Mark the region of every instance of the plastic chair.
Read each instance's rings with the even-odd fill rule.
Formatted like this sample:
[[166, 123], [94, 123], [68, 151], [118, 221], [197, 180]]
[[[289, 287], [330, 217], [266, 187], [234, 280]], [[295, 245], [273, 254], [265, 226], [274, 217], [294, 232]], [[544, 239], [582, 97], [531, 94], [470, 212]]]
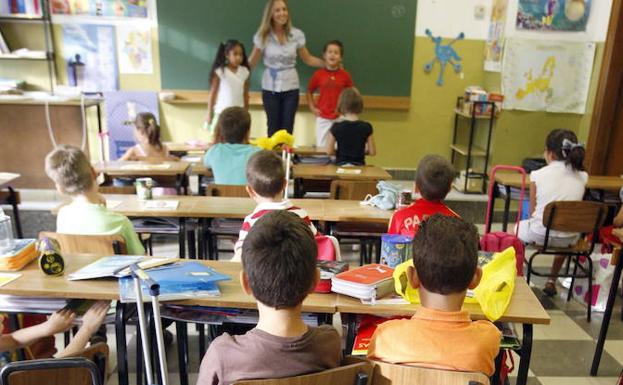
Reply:
[[469, 372], [440, 369], [427, 368], [407, 365], [387, 363], [379, 361], [372, 361], [374, 366], [372, 381], [373, 385], [428, 385], [432, 384], [439, 385], [489, 385], [489, 379], [485, 374], [476, 372]]
[[365, 360], [361, 360], [350, 358], [343, 366], [315, 373], [292, 377], [276, 379], [251, 380], [237, 381], [233, 385], [324, 385], [328, 384], [335, 385], [365, 385], [370, 384], [370, 380], [372, 376], [372, 364]]
[[[360, 247], [360, 265], [371, 262], [372, 253], [374, 248], [377, 262], [380, 258], [381, 240], [381, 235], [387, 232], [387, 225], [355, 222], [340, 222], [332, 226], [331, 231], [331, 235], [335, 236], [338, 240], [345, 238], [358, 240]], [[367, 194], [374, 195], [378, 194], [376, 181], [363, 181], [335, 180], [331, 182], [330, 195], [330, 199], [341, 200], [364, 200]]]
[[[607, 206], [602, 203], [585, 201], [559, 201], [549, 203], [545, 208], [543, 216], [543, 225], [547, 228], [543, 245], [537, 245], [538, 249], [527, 259], [527, 270], [526, 277], [528, 284], [532, 275], [557, 278], [558, 277], [571, 277], [572, 281], [568, 293], [567, 300], [570, 300], [573, 294], [573, 287], [576, 278], [588, 278], [588, 296], [592, 299], [592, 261], [590, 256], [599, 237], [599, 231], [605, 220], [607, 212]], [[567, 256], [566, 269], [565, 273], [553, 276], [548, 273], [538, 272], [532, 267], [535, 256], [545, 254]], [[557, 248], [549, 246], [550, 231], [558, 231], [580, 233], [581, 236], [577, 243], [569, 247]], [[582, 255], [588, 263], [588, 268], [584, 267], [579, 259]], [[591, 306], [587, 307], [587, 319], [590, 323], [591, 315]], [[569, 273], [571, 259], [574, 263], [573, 273]], [[584, 235], [592, 234], [590, 241], [586, 241]], [[580, 274], [576, 271], [581, 270]]]

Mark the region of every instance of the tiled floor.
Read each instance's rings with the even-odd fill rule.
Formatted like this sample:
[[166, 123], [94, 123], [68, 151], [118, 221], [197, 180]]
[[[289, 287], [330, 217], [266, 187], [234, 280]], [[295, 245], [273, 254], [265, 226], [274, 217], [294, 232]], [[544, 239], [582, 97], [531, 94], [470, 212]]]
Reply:
[[[566, 291], [559, 286], [559, 294], [551, 298], [544, 296], [539, 288], [542, 281], [537, 281], [533, 290], [553, 319], [549, 326], [534, 326], [534, 338], [528, 385], [612, 385], [616, 383], [616, 379], [623, 368], [623, 322], [620, 317], [623, 304], [619, 296], [610, 325], [607, 342], [602, 357], [598, 377], [590, 377], [589, 372], [595, 347], [595, 342], [602, 319], [602, 313], [593, 312], [593, 319], [589, 324], [586, 320], [586, 309], [576, 300], [566, 301]], [[198, 350], [198, 335], [193, 326], [189, 326], [190, 384], [195, 384], [200, 360]], [[179, 384], [179, 374], [177, 362], [177, 346], [175, 342], [167, 349], [167, 354], [171, 384]], [[133, 331], [129, 328], [128, 338], [129, 346], [130, 384], [135, 383], [135, 355]], [[157, 245], [156, 250], [157, 255], [174, 255], [177, 251], [176, 244]], [[343, 256], [348, 260], [358, 264], [358, 252], [350, 246], [343, 246]], [[108, 380], [109, 385], [118, 384], [116, 371]], [[515, 383], [516, 370], [511, 375], [511, 384]], [[109, 342], [114, 341], [114, 334], [109, 332]], [[113, 352], [111, 356], [116, 357], [113, 344], [109, 344]], [[521, 337], [521, 327], [517, 327], [518, 332]], [[515, 356], [516, 369], [519, 362]], [[169, 328], [174, 334], [174, 327]], [[111, 362], [113, 368], [116, 362]], [[223, 260], [228, 256], [222, 255]]]

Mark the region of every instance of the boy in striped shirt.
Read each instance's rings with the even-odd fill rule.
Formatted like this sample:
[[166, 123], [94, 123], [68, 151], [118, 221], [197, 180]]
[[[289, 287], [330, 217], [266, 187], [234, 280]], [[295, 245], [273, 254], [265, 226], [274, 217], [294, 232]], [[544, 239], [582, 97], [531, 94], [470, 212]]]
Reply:
[[247, 183], [246, 190], [249, 195], [257, 204], [253, 212], [245, 218], [244, 222], [239, 234], [239, 238], [234, 247], [234, 256], [232, 261], [241, 262], [242, 245], [250, 229], [259, 218], [268, 213], [275, 210], [284, 210], [289, 211], [297, 215], [307, 223], [315, 237], [317, 235], [317, 231], [306, 211], [293, 205], [291, 201], [287, 199], [283, 199], [286, 182], [284, 165], [282, 159], [273, 151], [264, 150], [256, 153], [249, 159], [246, 168]]

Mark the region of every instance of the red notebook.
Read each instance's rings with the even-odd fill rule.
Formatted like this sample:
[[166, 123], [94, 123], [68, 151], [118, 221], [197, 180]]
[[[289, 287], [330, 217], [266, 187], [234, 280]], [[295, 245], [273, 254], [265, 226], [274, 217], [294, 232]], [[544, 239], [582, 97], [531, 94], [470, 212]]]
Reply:
[[394, 270], [386, 265], [374, 264], [369, 265], [365, 265], [355, 269], [338, 274], [335, 278], [344, 281], [350, 282], [364, 286], [375, 286], [381, 282], [391, 278]]

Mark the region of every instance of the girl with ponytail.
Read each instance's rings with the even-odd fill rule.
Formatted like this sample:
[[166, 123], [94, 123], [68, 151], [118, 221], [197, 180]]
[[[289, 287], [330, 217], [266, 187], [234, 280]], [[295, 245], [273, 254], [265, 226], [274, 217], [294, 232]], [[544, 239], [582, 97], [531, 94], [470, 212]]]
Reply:
[[210, 93], [207, 106], [207, 112], [204, 127], [210, 131], [211, 141], [214, 134], [220, 113], [228, 107], [242, 107], [248, 110], [248, 82], [250, 71], [244, 47], [238, 40], [227, 40], [219, 45], [209, 76], [210, 86]]
[[137, 113], [134, 123], [135, 129], [134, 134], [137, 144], [127, 150], [123, 156], [118, 160], [125, 161], [142, 160], [146, 159], [155, 160], [177, 160], [177, 157], [171, 156], [167, 147], [161, 142], [160, 133], [160, 128], [154, 115], [148, 112]]
[[[518, 236], [524, 243], [534, 243], [542, 245], [544, 241], [546, 229], [542, 222], [544, 209], [550, 203], [556, 201], [571, 201], [582, 200], [589, 175], [584, 170], [583, 162], [585, 154], [584, 145], [579, 143], [575, 133], [565, 129], [555, 129], [546, 137], [544, 156], [548, 165], [530, 174], [530, 218], [520, 222]], [[579, 234], [555, 231], [550, 231], [549, 244], [554, 247], [566, 247], [572, 245], [578, 240]], [[556, 294], [555, 277], [551, 277], [547, 282], [543, 290], [545, 294], [552, 296]], [[561, 256], [556, 256], [551, 269], [551, 276], [557, 275], [565, 259]]]

